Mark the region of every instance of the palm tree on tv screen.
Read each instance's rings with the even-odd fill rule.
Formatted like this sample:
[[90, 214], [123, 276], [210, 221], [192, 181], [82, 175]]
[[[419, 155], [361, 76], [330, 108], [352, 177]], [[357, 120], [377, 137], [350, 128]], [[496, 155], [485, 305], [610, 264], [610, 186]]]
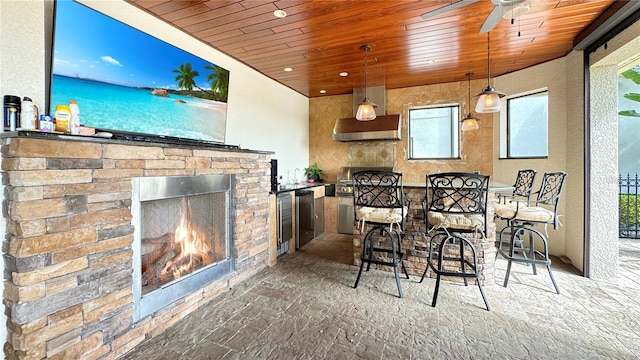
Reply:
[[217, 99], [226, 102], [228, 97], [229, 71], [217, 65], [206, 65], [204, 68], [213, 72], [207, 76], [207, 82], [212, 82], [211, 89], [214, 93]]
[[198, 72], [192, 69], [191, 65], [188, 61], [187, 63], [179, 65], [179, 68], [171, 71], [178, 74], [174, 80], [178, 82], [178, 86], [183, 89], [191, 91], [195, 87], [204, 92], [204, 90], [197, 86], [194, 80], [195, 77], [199, 76]]

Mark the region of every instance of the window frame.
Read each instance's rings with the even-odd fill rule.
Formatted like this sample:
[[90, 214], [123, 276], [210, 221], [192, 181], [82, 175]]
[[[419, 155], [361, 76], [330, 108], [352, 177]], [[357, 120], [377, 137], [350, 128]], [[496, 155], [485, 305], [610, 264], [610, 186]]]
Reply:
[[[448, 103], [444, 104], [438, 104], [410, 107], [408, 110], [407, 133], [408, 131], [407, 152], [407, 161], [432, 160], [457, 160], [461, 159], [461, 132], [460, 128], [461, 104], [457, 103]], [[450, 114], [450, 120], [451, 134], [456, 137], [451, 142], [452, 147], [449, 152], [453, 156], [439, 157], [413, 157], [413, 138], [411, 135], [411, 115], [412, 111], [428, 109], [439, 109], [442, 108], [451, 108], [450, 112], [452, 112], [454, 108], [457, 109], [457, 118], [454, 118], [454, 114]]]
[[[547, 88], [543, 88], [520, 94], [509, 97], [506, 100], [506, 111], [504, 111], [504, 121], [506, 132], [505, 130], [504, 147], [502, 153], [501, 159], [545, 159], [549, 157], [549, 92]], [[514, 100], [540, 94], [546, 94], [547, 104], [547, 116], [546, 120], [547, 132], [547, 144], [546, 155], [537, 155], [517, 156], [511, 155], [511, 127], [510, 110], [511, 100]]]

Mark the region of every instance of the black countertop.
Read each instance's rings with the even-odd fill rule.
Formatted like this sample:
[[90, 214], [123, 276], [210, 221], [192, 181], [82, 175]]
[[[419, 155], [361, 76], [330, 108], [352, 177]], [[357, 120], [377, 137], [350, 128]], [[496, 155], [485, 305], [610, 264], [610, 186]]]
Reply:
[[275, 191], [271, 191], [272, 194], [276, 194], [284, 192], [294, 191], [302, 189], [308, 189], [319, 186], [323, 186], [326, 184], [324, 183], [319, 182], [317, 183], [308, 183], [292, 184], [288, 184], [278, 185], [278, 186]]
[[38, 139], [79, 141], [140, 146], [149, 146], [170, 147], [189, 148], [206, 149], [222, 151], [267, 154], [274, 154], [274, 151], [268, 151], [244, 149], [240, 148], [240, 146], [201, 140], [144, 134], [121, 132], [104, 133], [106, 137], [95, 135], [91, 136], [85, 135], [75, 135], [52, 132], [27, 131], [21, 130], [17, 131], [0, 133], [0, 138], [24, 137]]

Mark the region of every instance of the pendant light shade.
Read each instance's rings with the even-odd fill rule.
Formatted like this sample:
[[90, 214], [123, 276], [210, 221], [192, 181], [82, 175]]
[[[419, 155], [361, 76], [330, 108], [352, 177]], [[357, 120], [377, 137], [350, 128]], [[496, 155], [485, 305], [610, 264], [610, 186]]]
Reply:
[[360, 121], [367, 121], [374, 120], [376, 117], [375, 109], [375, 104], [371, 102], [368, 98], [365, 98], [361, 104], [358, 107], [356, 115], [356, 119]]
[[367, 68], [368, 64], [367, 62], [368, 58], [367, 55], [370, 50], [371, 52], [371, 46], [368, 44], [360, 46], [360, 49], [365, 52], [365, 96], [362, 103], [358, 107], [356, 114], [356, 119], [360, 121], [368, 121], [376, 119], [375, 107], [378, 106], [370, 101], [366, 94], [367, 88]]
[[482, 93], [478, 95], [478, 101], [475, 108], [476, 112], [481, 113], [490, 113], [497, 112], [501, 111], [502, 104], [500, 98], [505, 96], [505, 94], [497, 91], [493, 88], [489, 86], [483, 89]]
[[466, 76], [468, 80], [468, 101], [467, 105], [469, 108], [469, 114], [463, 119], [462, 120], [461, 130], [464, 131], [475, 130], [479, 128], [479, 126], [477, 122], [477, 118], [473, 116], [470, 110], [471, 106], [470, 83], [470, 79], [473, 74], [474, 73], [467, 73]]
[[490, 41], [489, 32], [487, 32], [487, 70], [488, 74], [487, 79], [487, 85], [480, 94], [477, 95], [473, 98], [479, 98], [475, 108], [476, 112], [481, 113], [488, 113], [499, 112], [502, 106], [500, 98], [504, 97], [506, 95], [504, 93], [497, 91], [492, 87], [490, 85]]
[[470, 114], [462, 120], [461, 130], [463, 131], [467, 131], [479, 129], [479, 126], [477, 122], [477, 118], [473, 117], [468, 117], [472, 114]]

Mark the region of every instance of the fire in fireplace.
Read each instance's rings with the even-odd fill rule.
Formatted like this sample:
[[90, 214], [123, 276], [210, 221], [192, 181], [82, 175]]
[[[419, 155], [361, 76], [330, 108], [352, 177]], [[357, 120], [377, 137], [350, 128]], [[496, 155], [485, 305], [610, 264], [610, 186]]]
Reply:
[[134, 308], [137, 320], [158, 310], [185, 295], [232, 271], [230, 224], [231, 177], [227, 175], [199, 175], [192, 176], [152, 177], [133, 179], [133, 190], [132, 213], [135, 228], [133, 249], [134, 257]]

